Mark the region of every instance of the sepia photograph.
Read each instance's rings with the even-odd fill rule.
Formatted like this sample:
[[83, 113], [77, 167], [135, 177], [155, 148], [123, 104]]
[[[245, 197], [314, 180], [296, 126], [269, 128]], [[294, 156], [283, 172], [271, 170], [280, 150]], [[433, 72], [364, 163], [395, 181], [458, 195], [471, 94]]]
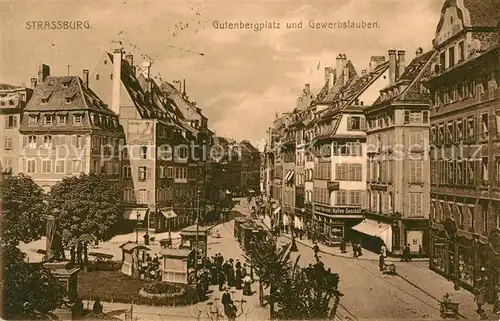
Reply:
[[0, 0], [0, 320], [245, 321], [276, 320], [500, 320], [500, 0], [101, 0]]

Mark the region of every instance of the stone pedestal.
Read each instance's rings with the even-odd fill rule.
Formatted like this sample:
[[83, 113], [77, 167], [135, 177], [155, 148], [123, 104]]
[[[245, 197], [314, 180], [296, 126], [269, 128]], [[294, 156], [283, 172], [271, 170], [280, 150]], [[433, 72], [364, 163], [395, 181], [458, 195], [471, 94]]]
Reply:
[[64, 320], [69, 320], [74, 319], [75, 316], [73, 315], [71, 307], [73, 303], [74, 303], [78, 296], [77, 287], [77, 276], [79, 268], [74, 267], [70, 262], [66, 261], [60, 262], [48, 262], [44, 263], [44, 267], [49, 270], [52, 274], [63, 286], [66, 292], [65, 302], [68, 302], [68, 305], [55, 310], [54, 313]]

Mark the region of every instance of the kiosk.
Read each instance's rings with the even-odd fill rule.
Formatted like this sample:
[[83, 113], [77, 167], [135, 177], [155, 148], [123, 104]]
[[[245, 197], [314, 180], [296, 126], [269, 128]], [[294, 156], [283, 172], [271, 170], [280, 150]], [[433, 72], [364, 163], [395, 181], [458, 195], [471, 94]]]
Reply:
[[[196, 241], [197, 229], [196, 225], [192, 225], [182, 229], [180, 233], [181, 239], [180, 249], [194, 249]], [[207, 254], [208, 235], [210, 231], [211, 227], [198, 226], [198, 252], [199, 254], [198, 259], [206, 258]]]
[[121, 272], [129, 276], [137, 275], [139, 272], [139, 264], [146, 251], [151, 251], [147, 246], [141, 245], [130, 241], [119, 246], [122, 250], [122, 263]]
[[162, 275], [161, 280], [165, 282], [177, 283], [184, 284], [188, 284], [190, 279], [189, 275], [194, 272], [194, 253], [195, 253], [193, 249], [163, 249], [159, 252], [162, 258], [162, 263], [161, 270]]

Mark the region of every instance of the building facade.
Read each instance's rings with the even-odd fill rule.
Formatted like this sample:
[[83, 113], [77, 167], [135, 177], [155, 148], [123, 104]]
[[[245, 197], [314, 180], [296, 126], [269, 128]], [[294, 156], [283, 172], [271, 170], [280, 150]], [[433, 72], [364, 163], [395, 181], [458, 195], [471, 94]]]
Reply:
[[0, 146], [0, 154], [2, 155], [0, 162], [2, 169], [5, 173], [19, 173], [22, 169], [18, 160], [20, 153], [21, 146], [19, 138], [19, 129], [21, 122], [22, 111], [26, 106], [28, 101], [31, 97], [33, 91], [32, 89], [36, 84], [37, 78], [32, 78], [32, 88], [28, 88], [4, 84], [0, 84], [0, 135], [3, 139]]
[[499, 102], [500, 60], [498, 42], [500, 4], [496, 1], [473, 2], [474, 1], [447, 1], [443, 6], [433, 45], [437, 52], [432, 71], [425, 84], [430, 89], [431, 101], [431, 140], [433, 148], [430, 152], [431, 163], [430, 252], [430, 268], [466, 288], [470, 289], [485, 283], [487, 301], [493, 301], [500, 288], [500, 191], [498, 187], [500, 168], [498, 134], [500, 130]]
[[21, 124], [19, 129], [20, 141], [19, 165], [23, 172], [32, 177], [35, 182], [48, 192], [52, 186], [68, 175], [78, 175], [82, 173], [92, 173], [104, 175], [111, 179], [120, 180], [120, 162], [118, 153], [119, 147], [123, 140], [122, 128], [115, 113], [90, 89], [88, 81], [88, 70], [84, 70], [82, 78], [75, 76], [50, 76], [50, 67], [41, 64], [33, 95], [23, 110]]
[[[364, 112], [367, 122], [367, 192], [365, 232], [369, 237], [377, 237], [383, 240], [390, 253], [400, 255], [405, 245], [409, 244], [411, 253], [427, 254], [428, 250], [428, 222], [430, 203], [430, 164], [426, 153], [428, 144], [429, 130], [429, 91], [421, 84], [421, 79], [429, 75], [431, 70], [431, 63], [435, 55], [435, 50], [425, 53], [419, 48], [414, 59], [406, 67], [405, 62], [405, 52], [393, 50], [389, 51], [389, 73], [390, 85], [380, 91], [380, 96], [374, 104], [365, 108]], [[370, 244], [373, 250], [378, 250], [381, 245], [379, 240], [374, 238]], [[373, 229], [377, 224], [381, 228]]]

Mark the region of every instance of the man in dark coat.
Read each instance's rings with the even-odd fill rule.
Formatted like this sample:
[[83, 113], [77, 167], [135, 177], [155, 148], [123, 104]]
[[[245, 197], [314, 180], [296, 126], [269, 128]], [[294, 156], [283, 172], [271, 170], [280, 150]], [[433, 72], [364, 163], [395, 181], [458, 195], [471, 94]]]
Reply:
[[235, 286], [235, 274], [234, 267], [231, 265], [229, 265], [229, 269], [228, 271], [229, 273], [227, 277], [228, 281], [228, 286], [232, 287]]
[[223, 271], [221, 269], [219, 272], [218, 279], [219, 291], [223, 291], [226, 279], [226, 277]]
[[241, 263], [240, 266], [236, 268], [235, 277], [235, 285], [237, 290], [243, 289], [242, 288], [242, 276]]
[[221, 298], [221, 303], [225, 306], [227, 306], [231, 300], [231, 296], [229, 292], [229, 289], [226, 287], [224, 292]]
[[212, 265], [211, 268], [211, 285], [215, 285], [219, 282], [217, 282], [219, 272], [216, 265]]

